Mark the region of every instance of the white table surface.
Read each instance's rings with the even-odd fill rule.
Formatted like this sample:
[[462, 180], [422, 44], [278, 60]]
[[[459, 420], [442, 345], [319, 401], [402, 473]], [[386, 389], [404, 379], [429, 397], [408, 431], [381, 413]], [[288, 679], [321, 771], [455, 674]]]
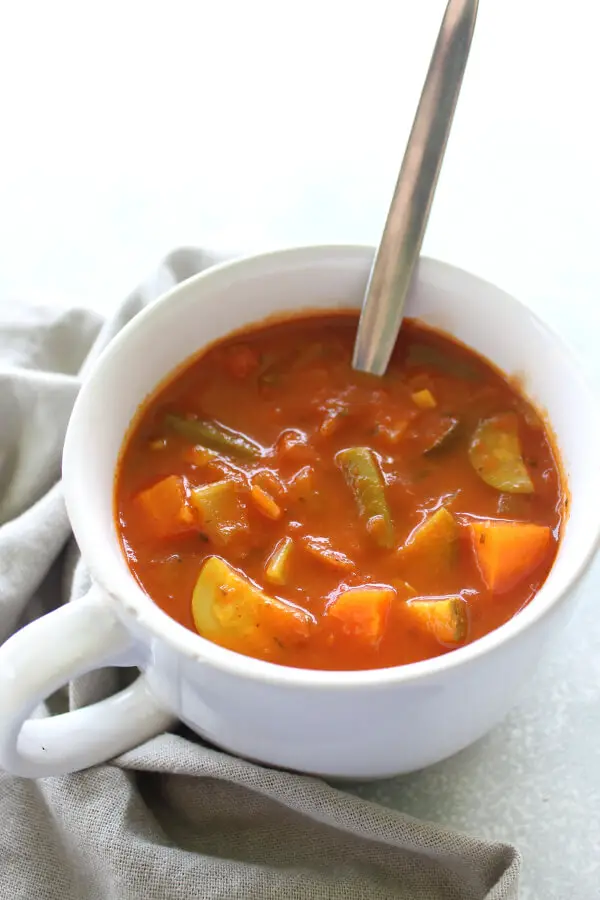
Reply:
[[[375, 242], [380, 231], [445, 0], [372, 0], [368, 5], [329, 0], [278, 3], [273, 0], [151, 3], [109, 0], [102, 3], [24, 1], [3, 6], [0, 34], [0, 302], [26, 300], [91, 306], [105, 314], [174, 246], [191, 243], [234, 252], [308, 242]], [[600, 77], [597, 11], [591, 0], [482, 0], [474, 46], [423, 252], [469, 268], [524, 299], [578, 348], [598, 384], [600, 360], [596, 347], [600, 323], [599, 144], [596, 134]], [[600, 569], [596, 565], [584, 600], [562, 644], [551, 651], [519, 708], [483, 742], [433, 770], [361, 790], [363, 794], [484, 837], [514, 841], [524, 853], [522, 898], [592, 900], [600, 895]]]

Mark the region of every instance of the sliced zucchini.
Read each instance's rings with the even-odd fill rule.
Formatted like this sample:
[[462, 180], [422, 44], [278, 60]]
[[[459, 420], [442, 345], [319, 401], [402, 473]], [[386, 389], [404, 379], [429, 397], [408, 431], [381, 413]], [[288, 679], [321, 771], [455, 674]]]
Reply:
[[460, 431], [460, 422], [459, 418], [450, 416], [445, 416], [440, 418], [438, 422], [428, 437], [427, 444], [423, 450], [423, 455], [427, 456], [436, 454], [441, 451], [448, 449]]
[[518, 430], [518, 420], [515, 413], [510, 412], [491, 417], [480, 422], [473, 435], [469, 449], [469, 459], [476, 472], [485, 483], [499, 491], [512, 494], [526, 494], [534, 492], [534, 486], [523, 458]]
[[406, 606], [415, 622], [443, 644], [453, 646], [461, 643], [466, 639], [468, 625], [467, 606], [463, 598], [459, 596], [450, 596], [446, 597], [431, 597], [412, 599], [408, 600]]

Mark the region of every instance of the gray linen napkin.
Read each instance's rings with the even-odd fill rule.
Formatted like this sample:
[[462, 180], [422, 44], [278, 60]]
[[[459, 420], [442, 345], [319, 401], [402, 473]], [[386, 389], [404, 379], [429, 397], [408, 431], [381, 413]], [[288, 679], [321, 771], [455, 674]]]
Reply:
[[[71, 776], [30, 781], [0, 773], [0, 897], [7, 900], [148, 900], [169, 898], [319, 900], [397, 900], [506, 900], [517, 897], [520, 858], [512, 846], [485, 842], [421, 822], [343, 792], [318, 779], [271, 770], [233, 757], [204, 745], [182, 727], [177, 734], [164, 734], [108, 764]], [[154, 275], [127, 299], [112, 319], [104, 323], [90, 312], [0, 305], [0, 642], [26, 622], [85, 593], [89, 582], [70, 533], [59, 484], [61, 447], [69, 414], [88, 360], [94, 357], [127, 320], [169, 287], [216, 261], [203, 251], [183, 249], [170, 254]], [[132, 672], [107, 669], [81, 678], [48, 704], [54, 709], [83, 706], [115, 691]]]

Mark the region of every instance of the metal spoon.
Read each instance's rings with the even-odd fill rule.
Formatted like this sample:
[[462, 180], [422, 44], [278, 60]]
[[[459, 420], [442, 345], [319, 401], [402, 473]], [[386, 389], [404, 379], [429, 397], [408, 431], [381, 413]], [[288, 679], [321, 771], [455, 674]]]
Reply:
[[383, 233], [370, 275], [364, 300], [354, 348], [353, 368], [379, 376], [385, 373], [401, 324], [406, 297], [421, 247], [470, 48], [479, 0], [449, 0], [428, 70]]

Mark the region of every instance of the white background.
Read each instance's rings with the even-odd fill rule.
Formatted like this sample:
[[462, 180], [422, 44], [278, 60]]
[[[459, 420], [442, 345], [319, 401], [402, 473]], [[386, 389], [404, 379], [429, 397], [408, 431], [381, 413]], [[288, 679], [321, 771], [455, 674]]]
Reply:
[[[444, 6], [444, 0], [371, 0], [367, 2], [232, 0], [205, 2], [86, 2], [0, 2], [0, 302], [27, 300], [92, 306], [106, 314], [175, 245], [198, 244], [222, 250], [245, 251], [286, 244], [330, 241], [377, 242]], [[576, 345], [596, 379], [600, 376], [599, 332], [600, 265], [598, 215], [600, 203], [598, 4], [592, 0], [482, 0], [474, 45], [423, 251], [473, 270], [526, 300]], [[600, 897], [598, 860], [600, 771], [597, 761], [598, 691], [580, 716], [575, 692], [595, 678], [600, 631], [591, 642], [593, 590], [571, 643], [569, 668], [560, 671], [561, 690], [573, 676], [573, 693], [563, 697], [566, 718], [562, 732], [539, 687], [529, 707], [466, 760], [454, 783], [463, 785], [460, 798], [448, 787], [451, 768], [379, 795], [390, 802], [491, 837], [515, 840], [526, 854], [523, 897]], [[568, 761], [562, 789], [554, 767]], [[506, 784], [500, 789], [493, 775], [502, 768]], [[517, 755], [525, 739], [527, 755]]]
[[[375, 242], [380, 232], [445, 0], [372, 0], [365, 2], [237, 0], [146, 2], [24, 1], [2, 5], [0, 36], [0, 297], [28, 295], [109, 309], [173, 246], [199, 243], [237, 251], [299, 242], [334, 241]], [[570, 331], [576, 342], [586, 315], [599, 322], [595, 300], [600, 287], [597, 216], [600, 198], [596, 128], [600, 66], [597, 47], [596, 3], [591, 0], [482, 0], [474, 46], [424, 250], [477, 272], [546, 310], [546, 317]]]

